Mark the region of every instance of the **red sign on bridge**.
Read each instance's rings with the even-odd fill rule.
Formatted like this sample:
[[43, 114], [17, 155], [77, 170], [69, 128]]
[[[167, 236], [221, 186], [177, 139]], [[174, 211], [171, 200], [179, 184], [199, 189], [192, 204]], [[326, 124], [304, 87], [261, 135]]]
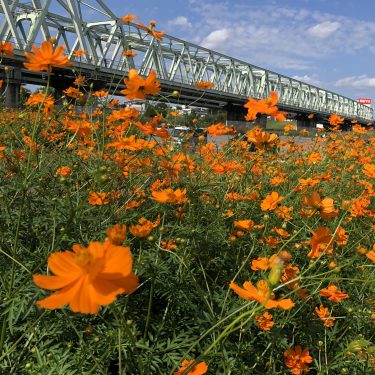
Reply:
[[368, 98], [358, 98], [357, 101], [358, 103], [366, 105], [371, 106], [372, 102], [372, 99]]

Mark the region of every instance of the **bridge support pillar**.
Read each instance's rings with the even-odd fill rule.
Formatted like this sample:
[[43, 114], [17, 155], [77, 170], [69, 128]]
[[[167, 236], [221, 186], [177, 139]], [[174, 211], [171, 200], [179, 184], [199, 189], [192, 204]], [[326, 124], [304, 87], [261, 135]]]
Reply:
[[249, 124], [245, 119], [246, 113], [247, 115], [247, 111], [243, 106], [237, 105], [232, 104], [234, 103], [228, 103], [224, 108], [227, 114], [227, 119], [226, 123], [228, 127], [230, 125], [232, 124], [236, 126], [234, 127], [248, 126]]
[[267, 116], [265, 115], [258, 115], [254, 123], [255, 123], [255, 125], [263, 129], [266, 129], [267, 123]]
[[64, 90], [63, 88], [59, 86], [55, 86], [54, 89], [54, 95], [55, 105], [60, 106], [64, 103], [61, 102], [63, 101], [62, 97], [64, 96]]
[[317, 121], [316, 119], [308, 119], [300, 118], [302, 119], [297, 119], [297, 128], [298, 132], [300, 130], [307, 129], [311, 129], [316, 127]]
[[8, 68], [8, 70], [6, 73], [6, 77], [4, 77], [3, 89], [4, 97], [4, 103], [5, 107], [10, 108], [16, 108], [19, 106], [20, 102], [21, 78], [21, 70], [14, 68]]
[[20, 97], [21, 83], [19, 82], [14, 81], [10, 81], [7, 86], [5, 92], [5, 99], [4, 103], [5, 107], [10, 108], [16, 108], [19, 106], [20, 102]]

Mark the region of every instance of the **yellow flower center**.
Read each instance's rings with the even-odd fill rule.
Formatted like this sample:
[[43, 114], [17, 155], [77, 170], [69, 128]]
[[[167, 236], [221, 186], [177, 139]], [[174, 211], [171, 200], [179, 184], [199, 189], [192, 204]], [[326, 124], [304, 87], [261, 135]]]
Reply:
[[95, 258], [90, 252], [87, 248], [82, 248], [77, 252], [75, 256], [75, 260], [76, 262], [85, 273], [89, 274], [91, 279], [95, 279], [97, 275], [101, 272], [104, 267], [104, 260], [102, 257], [98, 258]]

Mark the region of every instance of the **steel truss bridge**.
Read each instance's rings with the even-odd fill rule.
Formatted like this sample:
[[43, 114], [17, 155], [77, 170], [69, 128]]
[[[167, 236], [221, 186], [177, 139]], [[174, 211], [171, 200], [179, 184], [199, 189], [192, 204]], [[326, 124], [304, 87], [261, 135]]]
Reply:
[[[66, 52], [74, 63], [74, 68], [93, 81], [102, 83], [102, 87], [117, 92], [124, 87], [122, 79], [131, 68], [136, 68], [141, 75], [147, 76], [154, 69], [161, 83], [162, 93], [166, 95], [176, 90], [180, 91], [179, 102], [209, 107], [242, 106], [249, 96], [258, 99], [268, 97], [271, 91], [276, 91], [279, 95], [279, 109], [301, 114], [314, 114], [323, 118], [335, 113], [349, 119], [356, 119], [363, 124], [373, 121], [373, 109], [343, 96], [259, 67], [167, 35], [160, 41], [153, 37], [145, 27], [132, 23], [122, 22], [118, 17], [103, 0], [0, 0], [0, 40], [12, 42], [15, 48], [15, 56], [8, 58], [4, 57], [2, 63], [12, 67], [10, 84], [24, 83], [45, 84], [47, 73], [30, 72], [23, 68], [22, 64], [25, 60], [24, 51], [30, 51], [33, 44], [38, 46], [43, 41], [56, 36], [57, 44], [66, 46]], [[54, 69], [54, 76], [58, 75], [67, 87], [74, 77], [72, 70]], [[195, 88], [195, 84], [202, 81], [214, 82], [214, 88], [206, 91], [202, 97], [202, 91]], [[85, 50], [84, 57], [75, 57], [73, 53], [77, 50]], [[130, 50], [136, 53], [137, 57], [123, 56], [123, 52]], [[172, 102], [178, 99], [169, 97]]]

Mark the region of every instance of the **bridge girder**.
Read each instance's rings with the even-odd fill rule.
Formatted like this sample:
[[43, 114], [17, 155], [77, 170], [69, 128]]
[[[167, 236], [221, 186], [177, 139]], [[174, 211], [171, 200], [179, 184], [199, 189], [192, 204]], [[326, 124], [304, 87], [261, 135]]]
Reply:
[[[165, 34], [160, 42], [148, 33], [147, 28], [133, 23], [123, 23], [102, 0], [31, 0], [0, 0], [0, 13], [2, 13], [2, 23], [0, 27], [0, 40], [8, 40], [13, 42], [18, 56], [22, 56], [25, 51], [30, 51], [32, 44], [38, 45], [43, 41], [53, 36], [57, 38], [57, 44], [65, 44], [67, 53], [76, 67], [87, 66], [103, 72], [110, 77], [123, 77], [132, 68], [136, 68], [141, 75], [148, 75], [151, 70], [155, 70], [159, 79], [168, 87], [173, 87], [177, 90], [194, 86], [197, 82], [206, 81], [214, 83], [214, 89], [209, 90], [209, 96], [224, 104], [236, 98], [241, 103], [249, 97], [257, 99], [268, 97], [271, 91], [276, 91], [279, 96], [279, 108], [284, 109], [293, 109], [298, 112], [313, 113], [324, 115], [335, 113], [350, 119], [356, 119], [364, 122], [373, 121], [373, 109], [341, 95], [253, 65], [207, 49]], [[135, 57], [123, 56], [123, 52], [130, 49], [139, 55]], [[86, 54], [82, 57], [74, 56], [75, 50], [84, 50]], [[200, 92], [196, 90], [196, 97], [200, 97]]]

